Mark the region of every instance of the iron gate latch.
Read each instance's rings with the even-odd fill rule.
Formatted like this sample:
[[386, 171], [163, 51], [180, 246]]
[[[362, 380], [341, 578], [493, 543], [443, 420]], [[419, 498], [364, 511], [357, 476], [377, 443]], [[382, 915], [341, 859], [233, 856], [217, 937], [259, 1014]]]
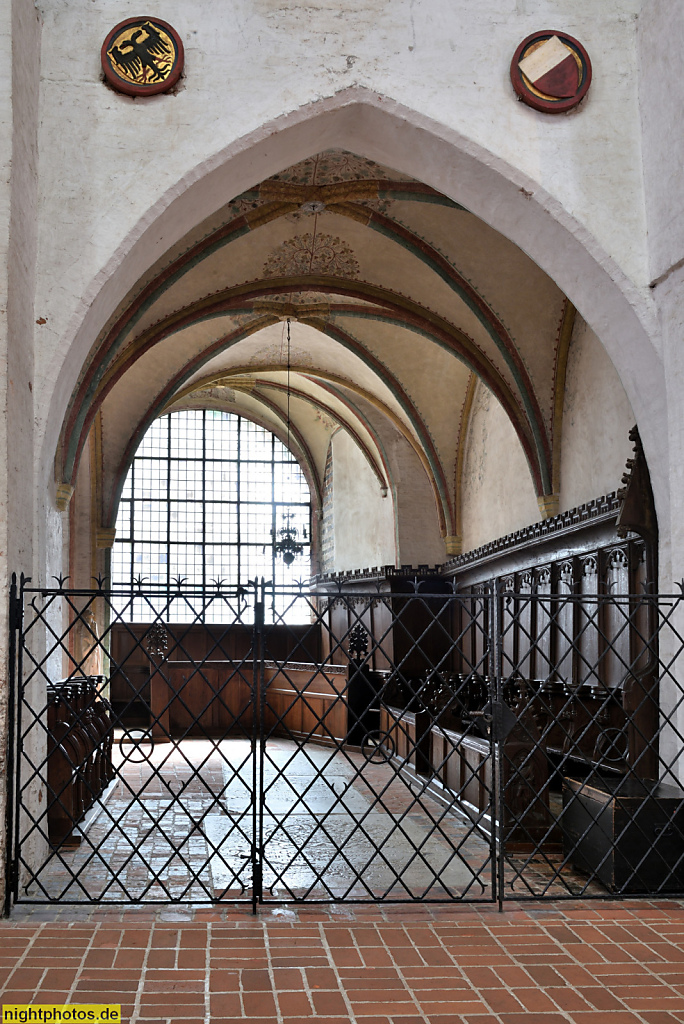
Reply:
[[491, 701], [480, 711], [471, 712], [471, 716], [479, 719], [482, 724], [479, 729], [484, 737], [495, 742], [501, 742], [506, 739], [517, 723], [517, 718], [507, 704], [502, 701]]

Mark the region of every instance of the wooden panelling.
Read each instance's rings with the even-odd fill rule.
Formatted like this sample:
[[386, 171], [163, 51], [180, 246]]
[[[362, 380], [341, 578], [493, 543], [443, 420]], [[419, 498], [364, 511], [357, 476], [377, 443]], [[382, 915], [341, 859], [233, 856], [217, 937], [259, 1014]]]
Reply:
[[[551, 822], [549, 807], [549, 769], [544, 751], [538, 744], [539, 736], [533, 733], [534, 725], [523, 715], [506, 740], [492, 749], [488, 741], [472, 733], [447, 728], [428, 716], [386, 706], [381, 709], [381, 731], [387, 738], [386, 749], [393, 751], [395, 761], [442, 785], [443, 796], [485, 829], [489, 830], [494, 816], [504, 830], [507, 844], [523, 846], [549, 837]], [[497, 786], [495, 791], [493, 770], [496, 757], [501, 774], [502, 800], [501, 805]]]
[[[157, 738], [199, 735], [251, 735], [255, 702], [251, 654], [252, 632], [245, 627], [185, 626], [168, 625], [168, 647], [162, 656], [147, 653], [144, 640], [150, 626], [137, 624], [129, 627], [115, 626], [112, 632], [112, 697], [121, 706], [135, 693], [150, 708], [153, 736]], [[266, 731], [276, 735], [314, 736], [319, 740], [344, 741], [347, 731], [347, 665], [320, 668], [320, 664], [290, 660], [298, 650], [321, 650], [319, 629], [300, 625], [296, 627], [267, 627], [268, 649], [279, 651], [278, 658], [264, 661], [264, 723]]]
[[[116, 624], [111, 629], [111, 698], [114, 708], [125, 724], [146, 724], [154, 719], [153, 731], [155, 735], [191, 735], [231, 731], [244, 732], [251, 729], [250, 711], [252, 676], [251, 650], [253, 639], [252, 627], [239, 623], [229, 626], [206, 624], [164, 624], [168, 645], [162, 657], [148, 654], [146, 640], [151, 624]], [[281, 663], [306, 649], [312, 662], [318, 656], [321, 647], [319, 627], [308, 625], [290, 626], [272, 625], [266, 627], [264, 641], [271, 657]], [[313, 662], [309, 670], [316, 671]]]
[[343, 742], [347, 736], [348, 722], [346, 691], [348, 676], [346, 667], [329, 666], [322, 670], [311, 664], [289, 663], [282, 668], [273, 663], [266, 662], [264, 666], [265, 693], [264, 700], [264, 718], [266, 731], [278, 735], [290, 735], [298, 737], [314, 736], [320, 741]]
[[435, 766], [440, 763], [432, 749], [431, 716], [426, 712], [415, 713], [383, 705], [380, 712], [380, 725], [381, 735], [390, 736], [390, 749], [393, 743], [396, 751], [395, 755], [399, 761], [412, 766], [418, 774], [434, 778]]

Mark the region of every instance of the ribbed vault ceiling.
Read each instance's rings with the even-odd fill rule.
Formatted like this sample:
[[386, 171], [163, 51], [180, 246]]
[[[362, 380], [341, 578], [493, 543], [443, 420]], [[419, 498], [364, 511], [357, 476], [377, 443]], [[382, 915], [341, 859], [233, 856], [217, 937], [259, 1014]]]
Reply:
[[291, 321], [290, 407], [293, 446], [306, 468], [315, 495], [319, 497], [330, 435], [342, 427], [359, 445], [382, 487], [392, 487], [388, 440], [394, 433], [412, 448], [430, 479], [442, 535], [458, 534], [459, 448], [464, 442], [468, 397], [477, 378], [482, 379], [506, 409], [526, 453], [537, 494], [549, 494], [553, 487], [557, 352], [569, 304], [560, 290], [525, 254], [480, 220], [423, 184], [355, 155], [333, 150], [312, 157], [234, 198], [151, 269], [96, 341], [71, 400], [57, 455], [60, 483], [73, 484], [80, 454], [96, 414], [101, 416], [103, 447], [102, 524], [113, 525], [121, 483], [142, 434], [157, 415], [172, 408], [210, 405], [249, 415], [284, 437], [287, 400], [286, 319]]

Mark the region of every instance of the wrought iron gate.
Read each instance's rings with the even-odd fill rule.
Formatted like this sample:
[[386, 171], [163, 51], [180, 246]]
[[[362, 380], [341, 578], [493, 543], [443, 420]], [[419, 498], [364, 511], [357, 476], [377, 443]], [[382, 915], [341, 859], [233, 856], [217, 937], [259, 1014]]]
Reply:
[[10, 727], [7, 902], [163, 902], [202, 903], [338, 902], [492, 901], [684, 892], [684, 790], [680, 785], [683, 707], [681, 597], [491, 592], [458, 593], [446, 584], [418, 580], [374, 589], [308, 588], [286, 591], [255, 581], [243, 588], [155, 590], [142, 582], [132, 590], [55, 588], [34, 588], [24, 579], [11, 592]]

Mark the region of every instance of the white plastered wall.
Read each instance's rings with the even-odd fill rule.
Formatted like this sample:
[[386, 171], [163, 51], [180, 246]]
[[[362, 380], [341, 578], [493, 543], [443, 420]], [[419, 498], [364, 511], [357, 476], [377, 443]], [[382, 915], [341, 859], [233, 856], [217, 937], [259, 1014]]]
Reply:
[[[0, 518], [0, 543], [6, 551], [7, 525], [6, 488], [6, 455], [7, 445], [6, 422], [8, 324], [7, 319], [8, 275], [8, 258], [11, 195], [10, 182], [12, 155], [12, 107], [11, 6], [7, 3], [0, 5], [0, 405], [4, 413], [0, 418], [0, 484], [3, 514]], [[7, 678], [4, 673], [0, 685], [0, 777], [7, 778]], [[0, 820], [5, 821], [6, 786], [0, 793]], [[5, 857], [0, 857], [0, 891], [4, 891], [5, 877]], [[8, 569], [7, 560], [3, 558], [0, 579], [6, 586]], [[7, 633], [3, 632], [0, 654], [7, 659]]]
[[[644, 217], [636, 79], [628, 70], [635, 65], [637, 0], [616, 0], [608, 6], [585, 0], [503, 4], [498, 0], [425, 0], [421, 3], [352, 0], [343, 19], [328, 6], [303, 7], [300, 3], [242, 0], [226, 9], [208, 2], [165, 4], [163, 14], [178, 29], [186, 42], [187, 74], [176, 94], [140, 102], [114, 94], [99, 81], [98, 54], [102, 37], [115, 21], [135, 11], [106, 0], [85, 9], [75, 0], [47, 0], [40, 6], [45, 18], [41, 150], [44, 155], [38, 305], [49, 320], [41, 339], [39, 416], [43, 445], [39, 487], [49, 486], [53, 445], [67, 398], [89, 345], [120, 297], [158, 253], [225, 198], [314, 150], [337, 144], [370, 155], [439, 187], [521, 244], [557, 279], [598, 329], [608, 320], [615, 338], [631, 333], [633, 347], [641, 345], [649, 307], [645, 296]], [[518, 42], [546, 19], [581, 37], [594, 59], [595, 83], [581, 110], [562, 118], [549, 118], [515, 102], [508, 77], [509, 58]], [[621, 368], [627, 386], [658, 390], [655, 369], [650, 382], [627, 364]], [[299, 132], [307, 103], [321, 115], [319, 123]], [[289, 114], [291, 137], [281, 142], [274, 120]], [[557, 221], [573, 237], [567, 246], [550, 236]], [[616, 317], [614, 288], [616, 283], [629, 298]], [[581, 266], [580, 251], [602, 267], [598, 275]], [[379, 123], [370, 110], [396, 115], [395, 125]], [[80, 40], [66, 70], [65, 40]], [[186, 205], [184, 195], [194, 181], [201, 187]], [[458, 149], [461, 157], [439, 150], [445, 140]], [[600, 295], [604, 275], [613, 285]]]
[[[561, 475], [560, 510], [572, 508], [617, 489], [633, 447], [628, 434], [635, 421], [634, 413], [617, 373], [600, 341], [579, 315], [576, 320], [568, 356], [562, 426], [560, 471]], [[477, 386], [469, 421], [461, 486], [463, 548], [469, 550], [535, 522], [540, 518], [535, 492], [524, 452], [501, 405], [482, 383]]]
[[617, 373], [600, 341], [579, 316], [576, 320], [568, 356], [562, 426], [560, 511], [572, 508], [601, 495], [614, 491], [620, 486], [627, 459], [632, 455], [633, 446], [629, 439], [629, 430], [634, 426], [635, 416]]
[[395, 564], [396, 554], [394, 514], [394, 505], [390, 494], [383, 495], [378, 481], [362, 452], [345, 430], [338, 430], [332, 440], [333, 477], [334, 571], [341, 571], [354, 568]]
[[[34, 498], [34, 333], [34, 296], [36, 278], [37, 211], [39, 200], [37, 143], [40, 63], [40, 20], [31, 0], [13, 0], [0, 6], [0, 266], [0, 472], [0, 588], [6, 596], [13, 569], [33, 576], [37, 562], [34, 546], [36, 521], [44, 515], [47, 494]], [[6, 612], [0, 620], [0, 777], [5, 778], [6, 728], [8, 641]], [[30, 730], [25, 740], [24, 778], [30, 762], [41, 763], [46, 743], [43, 730]], [[44, 706], [46, 688], [39, 678], [28, 686], [24, 698], [36, 708]], [[24, 801], [36, 818], [44, 794], [36, 786], [25, 793]], [[26, 858], [42, 855], [43, 842], [35, 832], [25, 847]], [[0, 797], [0, 820], [4, 820], [5, 786]], [[0, 892], [4, 866], [0, 857]], [[29, 827], [22, 817], [20, 831]], [[45, 636], [35, 638], [40, 646]]]
[[[672, 592], [684, 575], [684, 461], [684, 403], [681, 398], [684, 380], [684, 196], [682, 181], [684, 162], [684, 135], [680, 127], [684, 105], [684, 79], [681, 56], [684, 49], [684, 6], [676, 0], [645, 0], [638, 25], [638, 67], [640, 91], [640, 111], [643, 134], [643, 171], [646, 200], [650, 289], [659, 320], [659, 344], [664, 368], [665, 388], [657, 401], [667, 413], [667, 423], [661, 427], [660, 444], [670, 453], [669, 481], [672, 518], [666, 525], [659, 517], [659, 585], [662, 592]], [[663, 723], [659, 755], [684, 779], [684, 709], [679, 688], [668, 684], [671, 677], [684, 686], [684, 658], [674, 656], [682, 641], [672, 632], [664, 631], [660, 645], [660, 659], [671, 667], [660, 687], [661, 708], [671, 716], [671, 724]], [[672, 626], [684, 637], [684, 614], [678, 612], [672, 616]], [[659, 410], [654, 402], [652, 414], [655, 421]]]
[[505, 410], [486, 386], [478, 382], [473, 400], [466, 436], [462, 478], [460, 482], [463, 551], [468, 551], [538, 520], [540, 516], [534, 486], [524, 451]]
[[[682, 187], [682, 169], [684, 165], [684, 135], [680, 129], [684, 105], [684, 76], [681, 69], [681, 55], [684, 49], [684, 5], [673, 0], [645, 0], [638, 24], [638, 70], [640, 94], [640, 115], [643, 134], [643, 172], [646, 200], [649, 292], [657, 310], [659, 329], [656, 337], [664, 367], [664, 388], [651, 405], [651, 417], [655, 421], [661, 408], [667, 412], [667, 422], [661, 426], [659, 445], [670, 454], [669, 480], [672, 510], [684, 508], [684, 404], [681, 399], [684, 376], [684, 194]], [[667, 525], [659, 517], [661, 589], [671, 589], [673, 580], [684, 576], [684, 517], [677, 513]], [[669, 559], [671, 545], [672, 565]]]

